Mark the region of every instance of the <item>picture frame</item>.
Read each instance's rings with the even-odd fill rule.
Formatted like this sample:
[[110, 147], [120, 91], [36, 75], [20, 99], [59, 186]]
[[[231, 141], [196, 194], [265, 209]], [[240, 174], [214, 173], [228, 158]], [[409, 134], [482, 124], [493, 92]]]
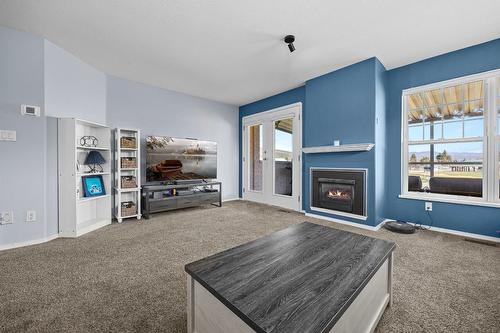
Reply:
[[90, 176], [86, 176], [82, 177], [82, 182], [84, 193], [84, 197], [94, 197], [106, 195], [105, 187], [103, 181], [102, 175], [92, 175]]

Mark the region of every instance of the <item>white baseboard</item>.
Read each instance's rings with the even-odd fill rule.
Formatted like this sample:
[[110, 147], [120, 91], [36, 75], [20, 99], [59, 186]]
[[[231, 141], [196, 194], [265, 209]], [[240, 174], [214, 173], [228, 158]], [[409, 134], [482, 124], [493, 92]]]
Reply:
[[[473, 239], [489, 241], [495, 243], [500, 243], [500, 238], [498, 237], [487, 236], [483, 235], [466, 232], [458, 231], [450, 229], [435, 227], [431, 227], [430, 231], [440, 232], [457, 236], [465, 237]], [[309, 213], [305, 213], [306, 216], [312, 217], [325, 220], [342, 224], [367, 230], [376, 231], [380, 229], [385, 222], [392, 219], [385, 219], [379, 224], [375, 227], [369, 226], [342, 220], [323, 216]], [[410, 224], [415, 225], [414, 223], [407, 222]], [[429, 226], [423, 225], [425, 227]]]
[[[460, 231], [449, 229], [437, 227], [432, 226], [430, 230], [428, 231], [432, 231], [449, 234], [457, 236], [465, 237], [473, 239], [489, 241], [489, 242], [500, 243], [500, 238], [498, 237], [487, 236], [479, 234], [472, 233]], [[425, 228], [427, 228], [430, 226], [426, 225], [421, 225]], [[408, 222], [409, 224], [416, 225], [415, 223]]]
[[105, 226], [110, 225], [111, 225], [112, 222], [111, 219], [107, 219], [77, 231], [76, 236], [69, 236], [69, 238], [76, 238], [88, 233], [95, 231]]
[[370, 226], [343, 220], [324, 216], [306, 212], [305, 215], [306, 216], [321, 219], [346, 225], [363, 229], [368, 230], [375, 231], [379, 230], [383, 223], [383, 222], [379, 224], [376, 226]]
[[55, 239], [59, 237], [59, 236], [60, 235], [56, 234], [43, 238], [22, 242], [12, 243], [8, 244], [0, 245], [0, 251], [17, 248], [22, 247], [39, 244], [47, 242]]
[[234, 201], [243, 200], [239, 197], [235, 197], [233, 198], [223, 199], [222, 202], [227, 202]]

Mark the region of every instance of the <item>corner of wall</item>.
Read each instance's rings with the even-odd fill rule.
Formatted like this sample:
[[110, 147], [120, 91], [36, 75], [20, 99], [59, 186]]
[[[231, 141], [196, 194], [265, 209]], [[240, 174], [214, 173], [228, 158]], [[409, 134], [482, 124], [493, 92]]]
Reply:
[[387, 72], [384, 66], [377, 57], [374, 58], [375, 64], [375, 148], [375, 166], [376, 184], [375, 197], [376, 223], [378, 224], [382, 222], [386, 216], [385, 205], [384, 203], [387, 195], [386, 188], [387, 171], [386, 170], [386, 159], [387, 151], [386, 147], [387, 139], [387, 128], [386, 124], [387, 108], [386, 102], [387, 96]]
[[[0, 87], [0, 121], [3, 129], [16, 130], [17, 140], [13, 142], [1, 141], [0, 146], [3, 158], [0, 168], [2, 186], [8, 190], [0, 192], [0, 211], [12, 211], [14, 215], [13, 224], [0, 225], [0, 248], [8, 248], [27, 241], [46, 238], [48, 234], [45, 193], [46, 185], [45, 177], [46, 173], [46, 114], [43, 88], [44, 74], [43, 39], [34, 35], [8, 28], [0, 27], [0, 45], [2, 45], [2, 56], [0, 60]], [[41, 117], [22, 116], [20, 112], [20, 104], [36, 105], [41, 107]], [[26, 223], [25, 218], [27, 210], [35, 210], [38, 219], [33, 223]]]

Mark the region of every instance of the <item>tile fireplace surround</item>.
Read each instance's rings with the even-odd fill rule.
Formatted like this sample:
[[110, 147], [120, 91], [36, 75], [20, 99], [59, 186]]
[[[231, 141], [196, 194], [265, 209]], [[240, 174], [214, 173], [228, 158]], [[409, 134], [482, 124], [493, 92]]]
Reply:
[[354, 218], [364, 220], [367, 218], [366, 210], [367, 196], [366, 186], [367, 180], [367, 169], [347, 168], [338, 169], [336, 168], [310, 168], [310, 177], [311, 183], [310, 200], [311, 210]]

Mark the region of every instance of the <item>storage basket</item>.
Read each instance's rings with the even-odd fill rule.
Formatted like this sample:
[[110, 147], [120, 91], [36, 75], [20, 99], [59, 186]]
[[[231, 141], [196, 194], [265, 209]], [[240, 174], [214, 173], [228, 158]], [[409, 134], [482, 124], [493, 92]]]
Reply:
[[135, 176], [121, 176], [121, 188], [135, 188], [137, 187], [137, 183], [136, 178]]
[[121, 216], [123, 217], [135, 215], [137, 214], [137, 207], [135, 203], [131, 201], [125, 201], [127, 202], [122, 202], [121, 207]]
[[122, 157], [121, 160], [121, 168], [137, 168], [137, 161], [136, 157]]
[[134, 137], [121, 137], [120, 142], [121, 140], [121, 147], [124, 148], [135, 148], [137, 147], [136, 142], [136, 138]]

